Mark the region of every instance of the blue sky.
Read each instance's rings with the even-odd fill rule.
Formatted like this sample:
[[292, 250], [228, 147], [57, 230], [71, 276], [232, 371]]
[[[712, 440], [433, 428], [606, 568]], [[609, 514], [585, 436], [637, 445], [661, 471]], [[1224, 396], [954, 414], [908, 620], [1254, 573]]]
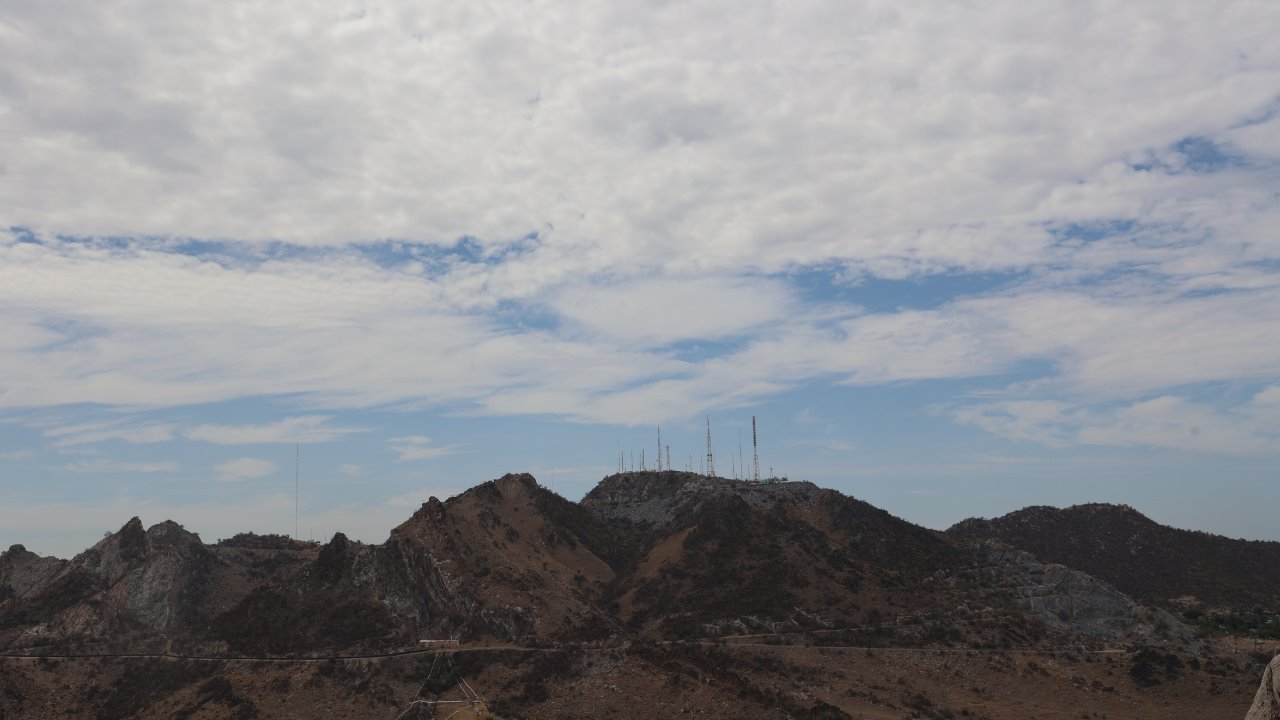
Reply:
[[1263, 3], [987, 4], [859, 2], [517, 3], [450, 9], [416, 1], [339, 6], [140, 3], [122, 9], [71, 0], [16, 5], [0, 23], [0, 128], [0, 223], [0, 542], [68, 556], [136, 514], [149, 524], [171, 517], [212, 540], [243, 530], [293, 532], [295, 444], [301, 444], [301, 535], [325, 537], [337, 530], [376, 542], [430, 495], [446, 496], [509, 471], [526, 471], [573, 499], [615, 468], [619, 449], [651, 460], [659, 423], [677, 468], [701, 457], [710, 414], [721, 475], [757, 416], [764, 466], [853, 494], [930, 528], [1037, 504], [1127, 502], [1163, 522], [1240, 537], [1280, 539], [1273, 511], [1280, 499], [1280, 155], [1280, 7]]

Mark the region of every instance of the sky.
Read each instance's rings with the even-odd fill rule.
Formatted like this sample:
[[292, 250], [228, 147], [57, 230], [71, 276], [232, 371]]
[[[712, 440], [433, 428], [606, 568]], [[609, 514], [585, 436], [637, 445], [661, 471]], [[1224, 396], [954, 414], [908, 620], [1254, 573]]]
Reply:
[[444, 498], [507, 472], [526, 471], [572, 500], [619, 467], [655, 463], [658, 426], [676, 469], [702, 467], [709, 416], [719, 475], [745, 474], [756, 416], [762, 467], [859, 497], [929, 528], [1036, 504], [1125, 503], [1168, 525], [1280, 541], [1280, 42], [1280, 4], [1253, 0], [904, 2], [843, 0], [631, 2], [272, 2], [9, 0], [0, 16], [0, 543], [69, 557], [137, 514], [148, 525], [172, 518], [211, 542], [245, 530], [380, 541], [432, 494]]

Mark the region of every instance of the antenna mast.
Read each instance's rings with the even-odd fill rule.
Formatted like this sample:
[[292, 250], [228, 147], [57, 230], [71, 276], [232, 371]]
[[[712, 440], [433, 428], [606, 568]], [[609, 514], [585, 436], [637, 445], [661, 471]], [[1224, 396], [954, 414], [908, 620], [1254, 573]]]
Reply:
[[294, 539], [298, 538], [299, 528], [298, 530], [299, 521], [299, 498], [300, 476], [300, 442], [295, 444], [295, 528]]
[[[738, 431], [738, 450], [737, 467], [745, 476], [745, 462], [743, 458], [742, 443], [742, 436], [741, 429], [739, 426]], [[735, 479], [738, 479], [737, 471], [735, 471]]]
[[711, 427], [708, 414], [706, 419], [707, 427], [707, 456], [706, 469], [708, 477], [715, 477], [714, 461], [712, 447]]
[[758, 447], [756, 427], [756, 417], [752, 416], [752, 431], [753, 453], [753, 480], [756, 482], [760, 482]]
[[660, 424], [657, 427], [657, 448], [658, 452], [657, 457], [657, 469], [659, 472], [663, 470], [662, 461], [662, 450], [663, 448], [661, 438]]

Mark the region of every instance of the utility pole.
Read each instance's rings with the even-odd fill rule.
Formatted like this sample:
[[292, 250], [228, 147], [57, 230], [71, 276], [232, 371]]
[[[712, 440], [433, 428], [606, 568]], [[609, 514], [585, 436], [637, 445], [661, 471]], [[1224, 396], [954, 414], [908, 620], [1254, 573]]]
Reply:
[[666, 447], [666, 469], [670, 472], [672, 469], [671, 459], [670, 452], [670, 448], [668, 444]]
[[758, 483], [760, 480], [758, 447], [756, 425], [756, 417], [752, 416], [752, 423], [753, 458], [753, 480]]
[[711, 430], [709, 414], [706, 419], [707, 429], [707, 450], [706, 471], [707, 477], [715, 477], [715, 473], [713, 451]]

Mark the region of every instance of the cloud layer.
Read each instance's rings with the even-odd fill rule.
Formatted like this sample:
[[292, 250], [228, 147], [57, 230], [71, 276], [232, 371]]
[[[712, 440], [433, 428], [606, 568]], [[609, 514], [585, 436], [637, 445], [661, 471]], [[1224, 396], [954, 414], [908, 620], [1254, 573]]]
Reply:
[[[946, 417], [1021, 441], [1125, 443], [1249, 453], [1277, 451], [1256, 407], [1280, 372], [1280, 179], [1279, 6], [1266, 3], [951, 3], [829, 2], [442, 6], [437, 3], [373, 2], [321, 10], [289, 4], [140, 3], [122, 7], [66, 0], [17, 3], [0, 22], [0, 121], [14, 141], [0, 152], [0, 292], [0, 409], [14, 413], [83, 403], [134, 410], [283, 396], [312, 413], [262, 425], [107, 423], [45, 429], [53, 446], [194, 439], [223, 444], [329, 441], [362, 430], [329, 418], [343, 407], [429, 407], [476, 414], [552, 414], [589, 422], [643, 424], [751, 402], [814, 381], [864, 386], [937, 379], [1006, 378], [1003, 388], [980, 397], [940, 397]], [[407, 460], [448, 450], [404, 439], [391, 449]], [[970, 283], [923, 303], [914, 289], [957, 280]]]

